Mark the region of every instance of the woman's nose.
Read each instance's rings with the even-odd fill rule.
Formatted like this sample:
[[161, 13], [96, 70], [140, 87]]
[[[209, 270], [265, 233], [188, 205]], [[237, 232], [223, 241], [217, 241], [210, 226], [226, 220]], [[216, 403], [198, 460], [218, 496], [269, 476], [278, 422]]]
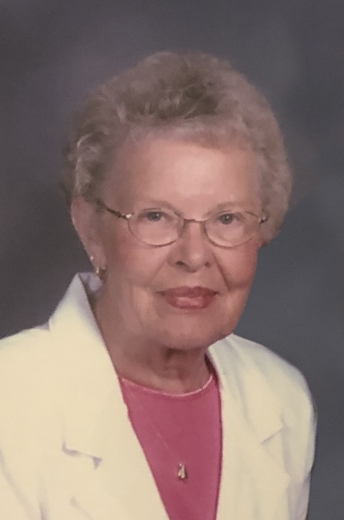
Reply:
[[190, 221], [186, 222], [182, 233], [172, 247], [170, 259], [173, 264], [183, 268], [190, 272], [195, 272], [204, 267], [209, 267], [212, 262], [212, 254], [211, 245], [206, 236], [201, 222]]

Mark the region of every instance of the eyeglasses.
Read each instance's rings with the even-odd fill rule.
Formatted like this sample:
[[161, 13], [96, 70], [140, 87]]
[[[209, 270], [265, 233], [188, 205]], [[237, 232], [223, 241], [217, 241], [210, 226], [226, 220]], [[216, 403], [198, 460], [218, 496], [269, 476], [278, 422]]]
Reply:
[[182, 234], [188, 223], [200, 223], [203, 231], [209, 241], [218, 246], [230, 248], [240, 245], [250, 240], [258, 231], [261, 224], [267, 221], [267, 217], [260, 218], [252, 212], [244, 211], [224, 211], [211, 214], [208, 218], [203, 220], [189, 219], [184, 218], [173, 211], [165, 208], [151, 208], [142, 210], [128, 214], [123, 214], [116, 210], [110, 208], [101, 200], [97, 198], [96, 203], [98, 207], [105, 210], [118, 218], [126, 220], [130, 231], [136, 238], [145, 244], [158, 247], [171, 244], [176, 241]]

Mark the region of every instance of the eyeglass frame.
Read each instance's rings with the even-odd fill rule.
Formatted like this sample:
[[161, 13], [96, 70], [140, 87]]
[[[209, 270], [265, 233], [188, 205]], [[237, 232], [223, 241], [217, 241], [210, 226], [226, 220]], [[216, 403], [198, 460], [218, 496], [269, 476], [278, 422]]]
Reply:
[[[185, 228], [186, 224], [191, 222], [200, 223], [203, 232], [209, 242], [218, 247], [229, 249], [237, 246], [242, 245], [251, 239], [251, 236], [248, 239], [233, 246], [228, 246], [219, 244], [212, 240], [208, 235], [206, 224], [210, 217], [203, 219], [188, 219], [178, 214], [171, 210], [179, 219], [183, 221], [180, 232], [178, 233], [176, 238], [166, 243], [160, 244], [150, 244], [146, 242], [137, 236], [132, 230], [129, 222], [131, 217], [132, 217], [139, 212], [134, 212], [126, 214], [120, 212], [109, 207], [98, 197], [95, 202], [99, 208], [104, 209], [111, 214], [118, 218], [126, 220], [128, 225], [128, 229], [135, 238], [141, 242], [152, 247], [162, 247], [173, 244], [175, 242], [181, 237]], [[249, 211], [243, 211], [240, 213], [246, 213], [258, 219], [258, 230], [260, 225], [264, 223], [268, 220], [269, 216], [260, 217], [254, 213]]]

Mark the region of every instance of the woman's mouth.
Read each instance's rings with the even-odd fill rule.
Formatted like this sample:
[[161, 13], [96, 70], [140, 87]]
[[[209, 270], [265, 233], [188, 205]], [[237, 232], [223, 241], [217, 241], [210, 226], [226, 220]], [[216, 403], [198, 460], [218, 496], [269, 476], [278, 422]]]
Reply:
[[210, 305], [214, 299], [217, 293], [216, 291], [200, 286], [193, 287], [181, 286], [157, 292], [159, 295], [163, 297], [168, 304], [179, 309], [194, 310], [204, 309]]

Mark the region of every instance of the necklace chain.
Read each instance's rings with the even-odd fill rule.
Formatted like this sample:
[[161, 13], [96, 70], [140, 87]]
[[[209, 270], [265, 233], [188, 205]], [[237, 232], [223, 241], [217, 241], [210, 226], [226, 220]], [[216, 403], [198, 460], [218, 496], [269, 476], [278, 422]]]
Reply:
[[[142, 404], [136, 397], [132, 391], [131, 393], [129, 386], [125, 383], [136, 384], [131, 381], [121, 377], [119, 377], [122, 386], [126, 385], [125, 388], [130, 394], [137, 405], [143, 413], [146, 418], [148, 418], [149, 423], [155, 434], [159, 439], [166, 449], [172, 456], [176, 461], [179, 458], [176, 453], [166, 441], [163, 436], [161, 432], [153, 420], [148, 417], [147, 412]], [[186, 482], [189, 477], [188, 471], [185, 462], [178, 462], [177, 466], [176, 477], [181, 481]], [[211, 373], [206, 383], [199, 389], [193, 392], [190, 392], [189, 395], [200, 392], [206, 388], [210, 385], [213, 379], [213, 375]], [[123, 393], [123, 387], [122, 390]]]

